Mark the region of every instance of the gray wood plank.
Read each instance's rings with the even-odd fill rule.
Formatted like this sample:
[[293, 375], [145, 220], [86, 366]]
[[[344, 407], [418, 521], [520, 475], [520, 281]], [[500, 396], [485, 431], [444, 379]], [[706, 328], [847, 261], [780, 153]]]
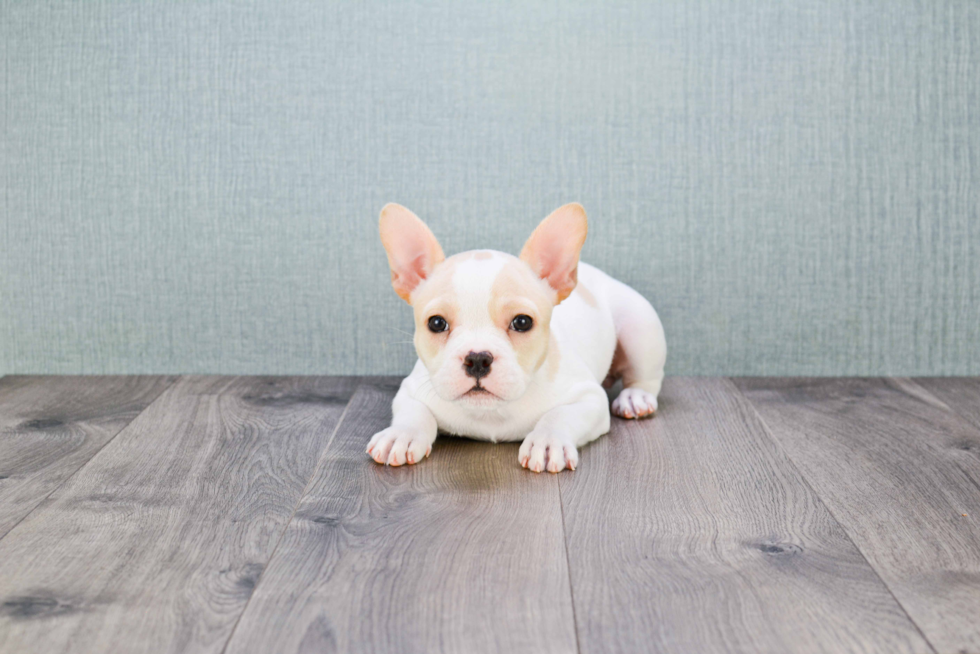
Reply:
[[0, 541], [0, 652], [150, 652], [218, 652], [223, 648], [339, 420], [355, 382], [344, 378], [204, 378], [181, 378], [53, 495], [45, 507], [34, 512]]
[[656, 418], [640, 421], [613, 420], [612, 432], [584, 450], [578, 470], [560, 477], [572, 587], [581, 652], [653, 651], [658, 652], [929, 652], [931, 648], [820, 500], [764, 429], [752, 409], [729, 380], [667, 378]]
[[980, 431], [919, 386], [903, 379], [742, 379], [736, 381], [780, 443], [936, 649], [942, 652], [980, 652], [980, 456]]
[[980, 429], [980, 377], [943, 377], [941, 378], [913, 378], [911, 381], [925, 389], [946, 404], [951, 410], [970, 422]]
[[368, 653], [457, 652], [571, 652], [576, 649], [556, 476], [530, 474], [517, 464], [517, 444], [495, 445], [445, 437], [437, 440], [430, 458], [418, 465], [396, 468], [378, 467], [364, 452], [370, 436], [390, 422], [390, 404], [397, 387], [395, 380], [386, 385], [363, 385], [352, 400], [339, 430], [229, 644], [228, 652], [364, 652]]
[[51, 492], [73, 474], [175, 381], [176, 377], [156, 376], [101, 377], [7, 376], [0, 380], [0, 538], [40, 504]]

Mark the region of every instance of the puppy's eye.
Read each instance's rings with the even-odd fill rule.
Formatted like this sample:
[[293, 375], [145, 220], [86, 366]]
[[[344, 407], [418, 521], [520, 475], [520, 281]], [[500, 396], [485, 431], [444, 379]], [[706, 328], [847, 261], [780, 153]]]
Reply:
[[447, 321], [442, 316], [434, 315], [428, 319], [428, 327], [431, 332], [438, 333], [446, 331], [449, 326]]
[[514, 331], [521, 332], [525, 332], [529, 330], [533, 327], [533, 320], [529, 315], [521, 314], [513, 318], [510, 326]]

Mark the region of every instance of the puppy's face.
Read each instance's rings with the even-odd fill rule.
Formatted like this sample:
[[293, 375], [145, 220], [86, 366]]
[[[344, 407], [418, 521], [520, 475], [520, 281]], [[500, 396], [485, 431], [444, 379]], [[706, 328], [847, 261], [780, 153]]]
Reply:
[[500, 252], [478, 251], [458, 254], [437, 265], [429, 276], [411, 296], [416, 326], [414, 342], [420, 358], [429, 371], [434, 389], [442, 398], [480, 406], [518, 398], [523, 394], [531, 377], [543, 363], [548, 355], [550, 318], [556, 295], [521, 259]]
[[387, 205], [381, 213], [381, 234], [391, 266], [393, 288], [413, 306], [416, 327], [414, 341], [420, 359], [429, 371], [433, 389], [442, 399], [477, 408], [517, 399], [524, 394], [532, 377], [547, 360], [551, 346], [550, 323], [552, 308], [574, 290], [579, 252], [588, 227], [581, 205], [566, 205], [544, 220], [526, 244], [520, 258], [488, 250], [466, 252], [444, 259], [440, 246], [426, 226], [408, 210], [397, 205]]

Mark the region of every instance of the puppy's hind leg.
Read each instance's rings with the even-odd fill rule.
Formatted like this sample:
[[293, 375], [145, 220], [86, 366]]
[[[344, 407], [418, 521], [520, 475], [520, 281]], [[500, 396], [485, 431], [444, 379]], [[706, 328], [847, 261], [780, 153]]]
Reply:
[[610, 375], [623, 379], [623, 389], [612, 403], [612, 414], [622, 418], [633, 419], [652, 415], [658, 408], [657, 398], [662, 385], [667, 348], [662, 323], [650, 303], [640, 294], [625, 284], [615, 281], [611, 294], [610, 302], [617, 333], [617, 347]]

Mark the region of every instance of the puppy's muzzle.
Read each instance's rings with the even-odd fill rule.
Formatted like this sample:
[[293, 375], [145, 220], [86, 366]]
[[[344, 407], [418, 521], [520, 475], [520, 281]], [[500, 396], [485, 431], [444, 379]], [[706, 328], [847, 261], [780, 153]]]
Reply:
[[488, 352], [474, 352], [470, 351], [464, 358], [463, 365], [466, 375], [474, 378], [477, 380], [489, 374], [493, 360], [493, 356]]

